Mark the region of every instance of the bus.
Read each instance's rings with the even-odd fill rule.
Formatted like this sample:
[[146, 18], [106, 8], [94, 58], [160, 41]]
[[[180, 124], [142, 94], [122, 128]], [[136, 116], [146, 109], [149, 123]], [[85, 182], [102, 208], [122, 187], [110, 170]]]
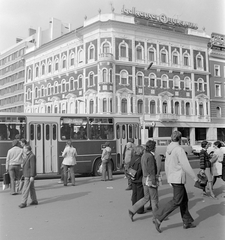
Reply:
[[31, 146], [33, 152], [36, 156], [37, 160], [36, 166], [37, 174], [60, 174], [60, 169], [63, 159], [62, 152], [66, 144], [67, 140], [72, 140], [73, 146], [78, 150], [77, 163], [75, 166], [75, 173], [82, 174], [86, 174], [99, 175], [98, 171], [101, 164], [101, 154], [105, 142], [109, 140], [112, 151], [112, 161], [113, 171], [120, 170], [123, 162], [123, 150], [127, 142], [128, 138], [133, 138], [136, 144], [140, 144], [140, 118], [135, 116], [127, 116], [103, 114], [92, 115], [78, 114], [57, 114], [25, 113], [6, 113], [0, 112], [0, 178], [5, 171], [5, 165], [7, 153], [12, 146], [12, 141], [16, 138], [20, 139], [25, 138]]

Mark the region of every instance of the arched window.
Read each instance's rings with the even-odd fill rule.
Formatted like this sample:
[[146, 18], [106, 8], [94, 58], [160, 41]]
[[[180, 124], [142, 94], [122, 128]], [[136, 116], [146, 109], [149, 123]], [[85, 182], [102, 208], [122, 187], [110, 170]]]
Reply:
[[167, 102], [165, 101], [164, 100], [162, 107], [162, 113], [165, 114], [168, 112], [167, 106]]
[[190, 66], [190, 56], [186, 51], [183, 55], [183, 65], [186, 66]]
[[88, 60], [94, 60], [95, 49], [93, 44], [92, 43], [89, 47], [88, 52]]
[[112, 83], [113, 82], [112, 69], [110, 69], [109, 72], [109, 82]]
[[57, 57], [55, 60], [55, 71], [58, 71], [59, 69], [59, 65], [58, 61], [59, 61]]
[[110, 46], [108, 42], [105, 42], [102, 46], [102, 52], [105, 53], [110, 53]]
[[50, 96], [52, 94], [51, 89], [51, 85], [50, 82], [47, 86], [47, 95]]
[[51, 113], [51, 107], [49, 105], [47, 108], [47, 113]]
[[107, 82], [107, 73], [106, 69], [103, 69], [102, 72], [102, 82]]
[[191, 79], [189, 77], [185, 77], [184, 80], [184, 90], [191, 90]]
[[61, 84], [62, 88], [61, 90], [63, 92], [61, 93], [66, 92], [66, 81], [64, 79]]
[[180, 115], [179, 102], [175, 102], [175, 113], [176, 115]]
[[128, 75], [127, 71], [123, 70], [122, 70], [120, 74], [120, 84], [124, 85], [128, 85]]
[[186, 104], [186, 115], [189, 116], [190, 116], [190, 103], [188, 101]]
[[151, 46], [148, 50], [148, 60], [149, 62], [153, 62], [156, 61], [156, 52], [155, 48]]
[[46, 74], [45, 73], [45, 65], [46, 64], [42, 63], [42, 75]]
[[54, 85], [54, 94], [57, 94], [58, 92], [58, 82], [55, 82]]
[[43, 85], [41, 87], [41, 97], [44, 97], [45, 95], [45, 89]]
[[164, 47], [160, 52], [160, 59], [161, 63], [168, 63], [168, 53], [166, 49]]
[[203, 63], [203, 57], [199, 52], [196, 57], [197, 69], [202, 70], [204, 68]]
[[150, 114], [156, 114], [156, 105], [154, 100], [151, 100], [150, 103]]
[[48, 63], [48, 73], [50, 74], [52, 71], [52, 62], [50, 60]]
[[35, 91], [35, 98], [38, 98], [38, 88], [36, 86]]
[[161, 88], [168, 88], [168, 76], [165, 74], [164, 73], [161, 77]]
[[62, 62], [62, 69], [66, 69], [66, 57], [67, 56], [63, 55]]
[[105, 97], [103, 100], [103, 112], [106, 113], [107, 111], [107, 99]]
[[29, 68], [28, 71], [28, 80], [31, 80], [31, 68]]
[[89, 86], [94, 86], [94, 75], [92, 71], [89, 75]]
[[83, 76], [81, 74], [78, 79], [78, 88], [81, 89], [82, 89], [83, 85]]
[[74, 62], [75, 56], [74, 52], [71, 52], [70, 55], [70, 67], [74, 66], [75, 64], [75, 60]]
[[178, 65], [179, 61], [179, 52], [175, 49], [172, 53], [172, 62], [174, 65]]
[[123, 113], [127, 113], [127, 99], [123, 98], [121, 101], [121, 112]]
[[35, 77], [38, 77], [39, 75], [39, 69], [38, 65], [36, 65], [35, 72]]
[[203, 103], [200, 103], [199, 106], [199, 114], [200, 116], [204, 116], [204, 112]]
[[199, 78], [197, 82], [197, 91], [202, 91], [200, 92], [204, 91], [204, 80], [200, 78]]
[[156, 75], [153, 73], [152, 72], [149, 76], [150, 81], [149, 86], [152, 87], [156, 87]]
[[143, 60], [143, 48], [139, 43], [137, 47], [136, 45], [136, 59], [139, 60]]
[[113, 103], [112, 98], [110, 98], [109, 103], [110, 110], [109, 108], [110, 113], [114, 112], [113, 111]]
[[74, 78], [70, 78], [69, 82], [70, 90], [70, 91], [74, 90]]
[[27, 91], [27, 100], [30, 100], [31, 98], [31, 90], [29, 88]]
[[126, 58], [127, 60], [128, 56], [128, 47], [127, 42], [126, 44], [123, 40], [123, 42], [119, 44], [119, 57], [123, 59], [124, 58]]
[[79, 49], [78, 54], [78, 63], [83, 63], [83, 58], [84, 58], [83, 54], [83, 50], [81, 49]]
[[174, 76], [173, 81], [173, 85], [174, 89], [180, 89], [180, 78], [178, 76]]
[[137, 86], [142, 87], [144, 86], [144, 78], [143, 73], [139, 72], [137, 74]]
[[137, 103], [137, 108], [138, 114], [142, 114], [143, 112], [143, 100], [141, 100], [139, 99]]
[[220, 107], [216, 107], [216, 116], [217, 118], [221, 118], [221, 108]]
[[90, 114], [94, 113], [94, 102], [91, 98], [89, 105], [89, 110]]

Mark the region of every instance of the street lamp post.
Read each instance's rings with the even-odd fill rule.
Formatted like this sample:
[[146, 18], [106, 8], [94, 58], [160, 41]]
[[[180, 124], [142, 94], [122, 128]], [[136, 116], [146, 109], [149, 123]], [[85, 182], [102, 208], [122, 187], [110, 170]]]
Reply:
[[[142, 90], [143, 98], [143, 109], [142, 113], [143, 111], [142, 122], [142, 130], [143, 128], [142, 135], [143, 135], [142, 138], [142, 143], [145, 144], [145, 101], [144, 86], [144, 79], [143, 81], [143, 86], [142, 84], [143, 88]], [[146, 68], [145, 67], [145, 72], [148, 72], [151, 68], [153, 64], [152, 60]]]

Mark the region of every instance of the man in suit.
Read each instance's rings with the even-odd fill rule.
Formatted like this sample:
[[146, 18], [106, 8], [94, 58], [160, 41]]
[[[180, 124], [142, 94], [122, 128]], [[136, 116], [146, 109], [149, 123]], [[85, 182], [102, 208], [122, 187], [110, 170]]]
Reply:
[[24, 185], [22, 191], [22, 196], [21, 203], [19, 206], [20, 208], [24, 208], [27, 206], [27, 202], [29, 193], [32, 201], [31, 201], [30, 205], [38, 205], [38, 204], [35, 187], [34, 184], [34, 179], [36, 175], [36, 157], [31, 150], [31, 148], [29, 145], [25, 145], [24, 147], [24, 151], [26, 155], [26, 159], [24, 160], [23, 167]]

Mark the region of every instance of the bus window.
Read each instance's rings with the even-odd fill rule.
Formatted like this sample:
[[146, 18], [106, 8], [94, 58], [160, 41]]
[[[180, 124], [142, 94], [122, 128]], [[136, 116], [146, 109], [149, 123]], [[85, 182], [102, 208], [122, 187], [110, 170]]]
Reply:
[[129, 125], [129, 133], [128, 131], [129, 134], [129, 138], [133, 138], [133, 136], [132, 125]]
[[117, 139], [120, 139], [120, 125], [117, 125], [116, 128], [116, 135]]
[[136, 139], [140, 138], [137, 136], [139, 136], [138, 125], [134, 125], [134, 138]]
[[126, 131], [125, 130], [126, 128], [124, 124], [122, 127], [122, 138], [125, 139], [126, 137]]
[[0, 124], [0, 140], [7, 140], [8, 139], [8, 135], [7, 126], [5, 124], [1, 123]]
[[50, 138], [50, 133], [49, 129], [50, 131], [49, 125], [44, 126], [46, 127], [46, 134], [45, 132], [46, 136], [46, 140], [49, 140]]
[[56, 133], [56, 125], [54, 123], [53, 128], [53, 140], [56, 140], [56, 136], [57, 138]]
[[41, 125], [39, 123], [37, 126], [37, 140], [41, 140]]
[[114, 139], [114, 135], [113, 120], [112, 118], [90, 118], [89, 121], [89, 138], [92, 139]]
[[34, 140], [34, 125], [32, 123], [30, 126], [30, 140]]

